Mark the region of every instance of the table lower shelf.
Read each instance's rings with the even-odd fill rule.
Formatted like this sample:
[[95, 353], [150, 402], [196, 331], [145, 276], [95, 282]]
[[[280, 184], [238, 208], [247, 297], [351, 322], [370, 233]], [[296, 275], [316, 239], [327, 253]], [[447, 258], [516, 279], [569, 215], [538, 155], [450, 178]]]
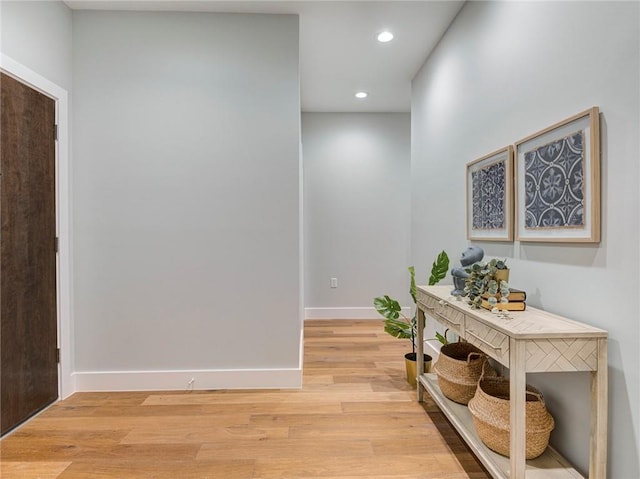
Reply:
[[[483, 444], [476, 431], [471, 414], [467, 407], [456, 403], [450, 400], [443, 395], [438, 385], [436, 374], [424, 374], [418, 379], [439, 407], [463, 438], [470, 448], [495, 479], [508, 479], [510, 474], [510, 463], [509, 459], [490, 450]], [[548, 447], [541, 457], [526, 462], [526, 479], [585, 479], [582, 475], [578, 472], [561, 456], [553, 448]]]

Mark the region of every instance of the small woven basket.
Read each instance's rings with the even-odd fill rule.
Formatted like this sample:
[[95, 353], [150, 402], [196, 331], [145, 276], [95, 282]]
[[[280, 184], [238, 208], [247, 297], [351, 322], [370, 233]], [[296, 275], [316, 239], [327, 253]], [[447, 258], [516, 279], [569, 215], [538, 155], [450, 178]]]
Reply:
[[466, 405], [476, 392], [478, 381], [486, 364], [485, 376], [496, 376], [495, 370], [488, 365], [486, 355], [478, 348], [467, 342], [448, 343], [442, 346], [438, 360], [432, 367], [432, 371], [436, 373], [440, 389], [445, 396], [455, 402]]
[[[479, 381], [475, 396], [469, 401], [468, 406], [473, 418], [474, 424], [480, 438], [487, 447], [500, 454], [509, 457], [510, 447], [510, 388], [508, 379], [496, 377], [482, 377]], [[547, 449], [550, 434], [554, 427], [554, 419], [546, 408], [542, 394], [530, 385], [526, 385], [526, 424], [525, 428], [526, 444], [525, 453], [526, 459], [533, 459], [541, 455]]]

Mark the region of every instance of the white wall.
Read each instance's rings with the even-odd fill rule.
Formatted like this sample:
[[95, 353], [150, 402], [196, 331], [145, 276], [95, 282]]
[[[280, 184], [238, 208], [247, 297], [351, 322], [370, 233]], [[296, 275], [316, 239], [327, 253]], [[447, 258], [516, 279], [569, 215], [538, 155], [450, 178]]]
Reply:
[[70, 91], [72, 70], [71, 63], [72, 17], [70, 9], [60, 1], [13, 1], [1, 0], [0, 5], [0, 51], [68, 91]]
[[[406, 113], [303, 113], [302, 118], [302, 133], [304, 160], [305, 309], [307, 318], [329, 317], [333, 318], [378, 317], [372, 306], [373, 296], [388, 294], [401, 300], [401, 304], [410, 305], [408, 265], [410, 160], [410, 115]], [[338, 288], [330, 288], [330, 278], [338, 278]], [[426, 276], [426, 272], [418, 267], [418, 275]]]
[[75, 11], [74, 16], [74, 171], [76, 367], [79, 389], [182, 388], [195, 376], [195, 388], [299, 386], [301, 378], [299, 359], [301, 324], [299, 309], [299, 142], [300, 120], [298, 64], [298, 20], [297, 16]]
[[[640, 111], [639, 6], [638, 2], [468, 2], [413, 82], [412, 119], [412, 261], [423, 265], [441, 248], [449, 249], [456, 264], [458, 255], [465, 247], [465, 164], [594, 105], [600, 106], [602, 134], [602, 242], [596, 245], [500, 243], [478, 243], [491, 256], [507, 257], [512, 269], [510, 283], [528, 291], [529, 304], [609, 330], [609, 477], [627, 479], [640, 477], [638, 440], [640, 435], [639, 352], [639, 198], [638, 191], [640, 146], [638, 138]], [[551, 442], [584, 472], [588, 469], [589, 411], [589, 374], [529, 374], [528, 381], [542, 389], [557, 423]]]

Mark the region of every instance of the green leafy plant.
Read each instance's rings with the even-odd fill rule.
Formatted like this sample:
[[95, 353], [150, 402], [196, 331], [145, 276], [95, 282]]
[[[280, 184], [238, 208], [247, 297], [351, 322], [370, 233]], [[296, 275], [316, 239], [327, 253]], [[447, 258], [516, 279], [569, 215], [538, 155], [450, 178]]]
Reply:
[[465, 281], [464, 295], [467, 299], [468, 304], [475, 309], [480, 309], [484, 295], [488, 303], [492, 306], [496, 306], [498, 301], [496, 297], [499, 291], [501, 296], [500, 301], [504, 303], [508, 302], [509, 286], [507, 282], [496, 278], [497, 271], [507, 269], [506, 260], [501, 260], [493, 259], [488, 262], [477, 262], [464, 270], [469, 274]]
[[[402, 309], [398, 301], [386, 295], [383, 296], [374, 298], [374, 306], [377, 312], [385, 318], [384, 325], [385, 332], [397, 338], [411, 340], [412, 352], [415, 353], [415, 343], [417, 320], [417, 309], [412, 318], [408, 318], [402, 313]], [[428, 284], [433, 285], [444, 279], [449, 268], [449, 259], [446, 252], [442, 251], [437, 257], [432, 266]], [[417, 302], [416, 293], [415, 268], [411, 265], [408, 269], [410, 276], [410, 288], [409, 292], [415, 305]], [[436, 338], [445, 345], [447, 342], [446, 331], [444, 336], [436, 332]]]
[[[434, 262], [433, 262], [428, 285], [435, 285], [440, 281], [445, 278], [449, 268], [449, 259], [444, 249], [438, 256]], [[413, 290], [415, 293], [415, 283], [413, 283]], [[414, 296], [414, 303], [415, 301], [415, 294]]]

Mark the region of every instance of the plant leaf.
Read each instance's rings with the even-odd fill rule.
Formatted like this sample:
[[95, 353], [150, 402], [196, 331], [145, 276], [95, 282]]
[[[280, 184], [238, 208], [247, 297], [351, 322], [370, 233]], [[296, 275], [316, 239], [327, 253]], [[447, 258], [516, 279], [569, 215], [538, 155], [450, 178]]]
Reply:
[[377, 312], [381, 315], [389, 320], [393, 320], [398, 319], [399, 315], [400, 315], [401, 307], [397, 300], [391, 298], [387, 295], [384, 295], [384, 297], [378, 297], [374, 298], [374, 306]]
[[417, 294], [416, 289], [415, 273], [415, 269], [414, 266], [409, 266], [408, 270], [410, 274], [411, 281], [410, 286], [410, 294], [413, 300], [414, 304], [417, 303], [416, 294]]
[[438, 256], [436, 260], [432, 265], [431, 274], [429, 278], [429, 285], [434, 285], [436, 284], [445, 277], [449, 268], [449, 258], [446, 252], [443, 250]]
[[437, 340], [444, 345], [448, 344], [448, 341], [444, 335], [438, 332], [436, 332], [435, 335]]
[[385, 322], [385, 332], [397, 338], [404, 339], [412, 339], [412, 330], [411, 325], [403, 321], [395, 319], [387, 319]]

